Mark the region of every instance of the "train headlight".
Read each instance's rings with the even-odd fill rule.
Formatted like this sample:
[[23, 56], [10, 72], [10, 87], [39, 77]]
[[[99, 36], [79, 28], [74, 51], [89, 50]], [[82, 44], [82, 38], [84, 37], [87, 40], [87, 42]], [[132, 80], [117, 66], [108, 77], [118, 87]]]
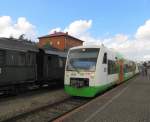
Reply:
[[90, 76], [91, 79], [94, 79], [95, 75], [95, 73], [91, 73]]

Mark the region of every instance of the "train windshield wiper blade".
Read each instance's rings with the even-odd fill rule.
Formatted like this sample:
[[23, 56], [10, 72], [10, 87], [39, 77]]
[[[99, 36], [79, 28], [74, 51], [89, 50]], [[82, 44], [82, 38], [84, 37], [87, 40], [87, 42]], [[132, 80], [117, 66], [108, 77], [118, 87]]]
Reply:
[[72, 64], [73, 69], [79, 73], [79, 70], [76, 68], [78, 67], [76, 67], [73, 65]]

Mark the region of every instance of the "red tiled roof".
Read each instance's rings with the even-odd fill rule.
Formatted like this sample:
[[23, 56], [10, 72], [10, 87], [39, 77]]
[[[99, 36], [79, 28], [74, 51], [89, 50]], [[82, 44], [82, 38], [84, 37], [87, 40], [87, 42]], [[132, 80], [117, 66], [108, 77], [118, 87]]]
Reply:
[[83, 42], [83, 41], [79, 39], [72, 36], [68, 35], [68, 32], [64, 33], [65, 32], [55, 32], [52, 34], [47, 35], [40, 37], [39, 38], [39, 39], [44, 38], [52, 37], [59, 36], [68, 36], [75, 39]]

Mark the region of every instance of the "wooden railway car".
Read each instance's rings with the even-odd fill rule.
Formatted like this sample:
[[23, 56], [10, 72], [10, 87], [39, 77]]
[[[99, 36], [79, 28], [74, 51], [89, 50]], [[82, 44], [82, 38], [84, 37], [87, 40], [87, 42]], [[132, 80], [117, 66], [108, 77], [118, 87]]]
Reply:
[[25, 85], [23, 84], [26, 83], [26, 84], [31, 82], [36, 81], [36, 55], [38, 51], [38, 49], [33, 43], [22, 41], [18, 41], [15, 39], [0, 38], [0, 90], [11, 90], [9, 91], [16, 89], [17, 86], [18, 88]]
[[66, 58], [67, 54], [64, 52], [50, 50], [44, 49], [40, 49], [40, 51], [37, 56], [37, 69], [38, 75], [37, 73], [38, 80], [40, 85], [49, 84], [47, 85], [58, 84], [56, 85], [61, 86], [63, 85], [64, 77], [64, 73]]
[[41, 86], [46, 84], [50, 85], [55, 84], [59, 85], [63, 85], [64, 75], [65, 62], [66, 58], [66, 53], [54, 50], [48, 49], [39, 49], [35, 43], [22, 40], [15, 39], [9, 38], [11, 39], [5, 38], [0, 38], [0, 91], [7, 92], [15, 92], [15, 93], [28, 87], [28, 86], [37, 85]]

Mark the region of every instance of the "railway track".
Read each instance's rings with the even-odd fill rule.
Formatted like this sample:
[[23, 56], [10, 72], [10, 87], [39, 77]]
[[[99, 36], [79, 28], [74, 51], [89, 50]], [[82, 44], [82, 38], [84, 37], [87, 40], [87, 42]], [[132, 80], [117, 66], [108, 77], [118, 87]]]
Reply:
[[62, 101], [60, 101], [56, 103], [50, 105], [44, 106], [40, 108], [30, 111], [26, 113], [21, 114], [10, 118], [2, 122], [50, 122], [55, 119], [75, 109], [81, 106], [90, 101], [90, 99], [88, 98], [69, 97]]
[[[33, 109], [20, 113], [19, 111], [19, 113], [12, 116], [10, 116], [2, 120], [2, 122], [49, 122], [58, 118], [64, 115], [85, 104], [94, 99], [90, 98], [87, 98], [75, 97], [64, 96], [66, 97], [63, 99], [58, 100], [55, 102], [53, 101], [54, 97], [49, 101], [50, 102], [45, 102], [49, 104], [38, 105], [39, 107], [34, 108], [32, 105], [28, 107], [32, 108]], [[43, 99], [43, 103], [47, 99], [49, 99], [51, 95], [50, 95], [46, 97], [46, 99]], [[107, 90], [110, 90], [117, 86], [114, 86]], [[100, 94], [98, 94], [98, 96], [101, 95], [107, 91], [106, 89], [106, 91]], [[57, 94], [53, 94], [53, 97], [54, 95], [59, 96]], [[94, 98], [95, 99], [97, 96], [94, 97]], [[41, 98], [40, 96], [40, 100], [41, 102]], [[36, 107], [38, 103], [39, 102], [37, 102]], [[63, 95], [62, 96], [63, 98]]]

